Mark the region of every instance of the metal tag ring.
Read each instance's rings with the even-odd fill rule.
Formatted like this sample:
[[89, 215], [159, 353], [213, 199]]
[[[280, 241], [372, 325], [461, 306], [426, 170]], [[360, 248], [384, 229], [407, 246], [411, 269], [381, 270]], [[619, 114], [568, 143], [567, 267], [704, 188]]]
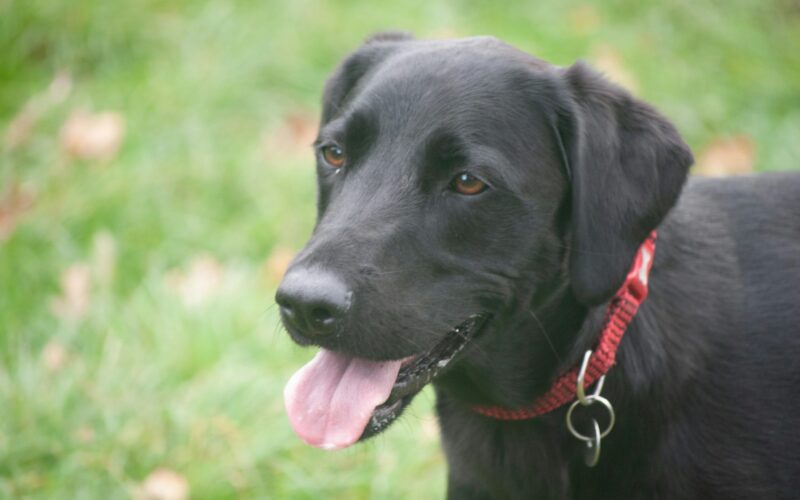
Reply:
[[586, 443], [587, 447], [584, 454], [584, 458], [585, 464], [589, 467], [595, 467], [599, 461], [601, 446], [601, 440], [599, 424], [596, 419], [592, 419], [593, 426], [595, 437]]
[[580, 405], [587, 406], [595, 403], [595, 402], [599, 403], [608, 411], [609, 417], [609, 422], [606, 428], [601, 432], [599, 437], [602, 438], [608, 435], [613, 428], [615, 421], [615, 413], [611, 404], [606, 398], [598, 395], [590, 395], [585, 398], [586, 403], [583, 403], [579, 400], [574, 401], [570, 407], [566, 415], [566, 422], [569, 432], [578, 439], [589, 442], [594, 440], [596, 437], [590, 437], [580, 433], [575, 428], [572, 421], [572, 415], [576, 407]]

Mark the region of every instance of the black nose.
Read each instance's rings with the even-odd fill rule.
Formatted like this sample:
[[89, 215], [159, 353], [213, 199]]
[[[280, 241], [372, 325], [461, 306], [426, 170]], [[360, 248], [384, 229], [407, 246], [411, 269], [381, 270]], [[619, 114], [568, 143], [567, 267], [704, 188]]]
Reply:
[[345, 283], [335, 275], [326, 271], [300, 268], [291, 270], [284, 278], [276, 293], [276, 302], [279, 306], [283, 321], [297, 332], [303, 335], [311, 337], [331, 334], [341, 327], [350, 304], [351, 293]]

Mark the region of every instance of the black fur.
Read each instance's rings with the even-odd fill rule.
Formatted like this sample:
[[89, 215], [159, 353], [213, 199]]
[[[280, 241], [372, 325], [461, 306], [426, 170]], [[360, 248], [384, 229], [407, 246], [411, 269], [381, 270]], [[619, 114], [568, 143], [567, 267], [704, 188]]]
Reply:
[[[434, 382], [449, 474], [448, 498], [787, 499], [800, 496], [800, 188], [800, 175], [782, 174], [719, 180], [685, 179], [693, 156], [674, 128], [663, 116], [581, 63], [565, 69], [554, 67], [491, 38], [417, 42], [402, 34], [377, 35], [344, 61], [327, 85], [318, 145], [335, 143], [345, 149], [348, 161], [338, 172], [319, 159], [318, 225], [292, 267], [321, 268], [340, 275], [354, 295], [341, 335], [301, 340], [373, 359], [399, 359], [430, 348], [454, 326], [473, 314], [487, 312], [494, 317], [475, 345], [454, 368]], [[534, 401], [561, 371], [575, 365], [597, 337], [607, 302], [623, 280], [637, 247], [654, 227], [659, 234], [649, 296], [625, 336], [603, 392], [617, 408], [618, 424], [604, 441], [599, 466], [588, 469], [581, 460], [582, 445], [566, 431], [563, 408], [531, 421], [503, 422], [480, 416], [469, 408], [475, 403], [518, 407]], [[468, 170], [491, 187], [477, 196], [463, 196], [451, 190], [453, 176]]]

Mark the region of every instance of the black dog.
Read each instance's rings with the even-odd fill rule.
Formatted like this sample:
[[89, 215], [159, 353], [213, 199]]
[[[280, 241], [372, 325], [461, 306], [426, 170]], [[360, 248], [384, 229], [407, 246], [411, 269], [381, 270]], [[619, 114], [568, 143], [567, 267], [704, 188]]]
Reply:
[[[655, 110], [580, 63], [567, 68], [554, 67], [491, 38], [418, 42], [400, 34], [375, 35], [341, 64], [327, 84], [318, 141], [318, 221], [310, 241], [291, 266], [277, 294], [283, 321], [294, 341], [323, 347], [316, 358], [292, 378], [284, 393], [292, 427], [307, 443], [340, 449], [387, 427], [425, 384], [433, 380], [449, 472], [449, 498], [541, 498], [786, 499], [800, 495], [800, 175], [781, 174], [720, 180], [686, 179], [693, 156], [673, 126]], [[648, 297], [628, 327], [602, 392], [616, 411], [616, 426], [602, 441], [600, 461], [593, 469], [583, 464], [588, 445], [572, 436], [564, 422], [569, 403], [536, 418], [509, 422], [478, 414], [476, 405], [522, 409], [550, 389], [557, 376], [580, 365], [584, 352], [595, 347], [609, 302], [621, 286], [642, 242], [657, 227], [658, 235]], [[591, 419], [608, 426], [608, 411], [576, 409], [576, 428], [591, 437]]]

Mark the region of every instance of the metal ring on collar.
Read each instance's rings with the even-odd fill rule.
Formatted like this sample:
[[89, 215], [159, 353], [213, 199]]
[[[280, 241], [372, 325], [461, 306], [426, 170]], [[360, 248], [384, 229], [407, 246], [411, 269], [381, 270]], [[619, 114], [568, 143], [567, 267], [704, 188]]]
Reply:
[[601, 446], [601, 442], [600, 429], [597, 420], [593, 419], [592, 420], [595, 437], [586, 443], [587, 447], [584, 456], [584, 460], [587, 466], [592, 467], [596, 466], [599, 461]]
[[574, 426], [572, 420], [572, 416], [575, 409], [578, 405], [588, 406], [595, 403], [599, 403], [608, 410], [609, 418], [609, 422], [607, 426], [600, 434], [600, 438], [607, 436], [613, 428], [615, 421], [615, 413], [611, 404], [606, 398], [598, 395], [590, 395], [585, 397], [585, 403], [578, 400], [572, 403], [566, 415], [566, 422], [568, 429], [572, 435], [581, 440], [586, 441], [592, 441], [596, 438], [584, 435], [577, 431]]
[[[577, 378], [576, 391], [577, 399], [584, 405], [590, 404], [585, 394], [585, 389], [584, 384], [587, 367], [592, 354], [592, 350], [586, 350]], [[605, 374], [599, 378], [594, 392], [594, 396], [599, 396], [603, 387], [605, 379]]]

